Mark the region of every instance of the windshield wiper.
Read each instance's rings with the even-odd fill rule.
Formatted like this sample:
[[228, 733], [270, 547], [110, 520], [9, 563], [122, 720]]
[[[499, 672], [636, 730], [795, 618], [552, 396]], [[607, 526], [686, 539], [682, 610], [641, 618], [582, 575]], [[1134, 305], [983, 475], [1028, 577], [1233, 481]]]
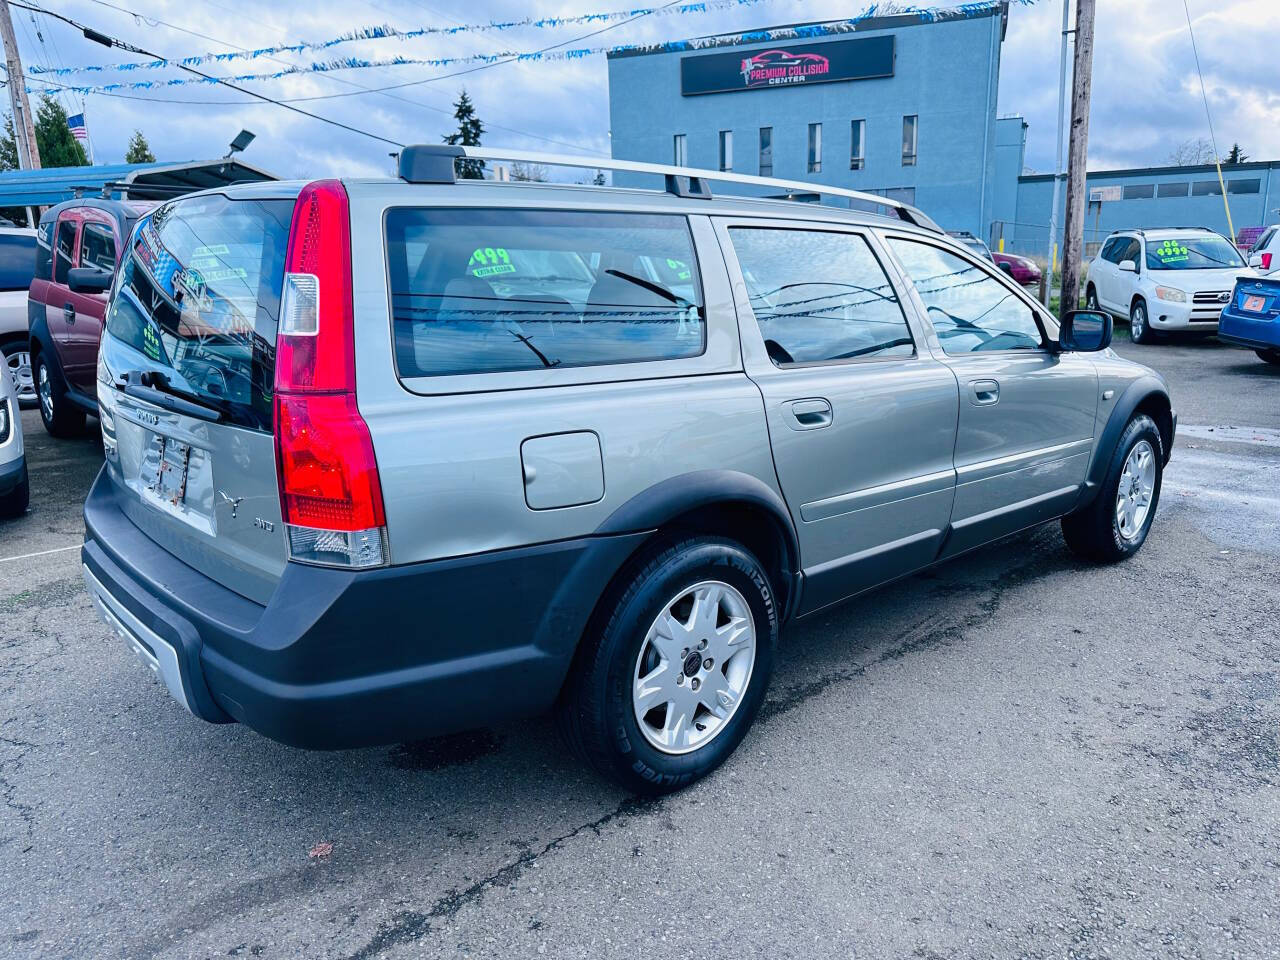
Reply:
[[604, 272], [615, 277], [643, 288], [675, 305], [684, 305], [685, 301], [666, 288], [640, 277], [614, 269], [606, 269]]
[[220, 422], [232, 414], [230, 404], [212, 397], [202, 396], [173, 385], [165, 374], [152, 370], [134, 370], [126, 373], [122, 385], [125, 394], [171, 411], [211, 422]]

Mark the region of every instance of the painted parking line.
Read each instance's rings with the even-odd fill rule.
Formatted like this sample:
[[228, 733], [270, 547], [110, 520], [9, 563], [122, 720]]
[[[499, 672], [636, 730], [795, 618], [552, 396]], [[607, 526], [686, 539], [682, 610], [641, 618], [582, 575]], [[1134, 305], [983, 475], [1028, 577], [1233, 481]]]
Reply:
[[11, 562], [28, 559], [60, 553], [72, 550], [77, 550], [81, 548], [82, 544], [78, 543], [72, 545], [8, 557], [0, 557], [0, 563]]

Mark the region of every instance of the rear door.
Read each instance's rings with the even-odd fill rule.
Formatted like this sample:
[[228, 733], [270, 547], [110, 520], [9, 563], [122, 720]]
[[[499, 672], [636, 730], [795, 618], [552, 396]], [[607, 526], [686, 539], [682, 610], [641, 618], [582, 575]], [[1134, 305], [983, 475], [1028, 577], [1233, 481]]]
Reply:
[[[94, 396], [97, 356], [107, 301], [107, 294], [76, 293], [65, 285], [60, 291], [73, 312], [64, 313], [67, 321], [65, 339], [60, 355], [65, 376], [74, 388], [90, 397]], [[92, 266], [111, 272], [115, 270], [118, 238], [114, 221], [105, 212], [85, 207], [80, 213], [80, 235], [74, 265], [78, 267]]]
[[864, 231], [826, 224], [798, 225], [793, 221], [724, 219], [717, 226], [733, 280], [746, 371], [762, 392], [772, 449], [783, 493], [797, 526], [806, 581], [802, 611], [807, 613], [865, 588], [926, 565], [935, 559], [950, 517], [954, 486], [953, 453], [958, 403], [955, 376], [924, 346], [923, 327], [912, 321], [889, 277], [877, 239]]
[[[177, 200], [144, 218], [124, 256], [107, 317], [101, 357], [112, 385], [99, 387], [106, 464], [123, 509], [135, 525], [172, 554], [231, 589], [262, 603], [269, 599], [286, 561], [272, 430], [276, 330], [293, 198], [235, 199], [213, 194]], [[217, 411], [218, 420], [172, 412], [122, 387], [127, 375], [136, 371], [159, 372], [174, 386]]]
[[960, 391], [958, 428], [955, 446], [956, 489], [947, 556], [1066, 512], [1076, 500], [1091, 454], [1098, 397], [1098, 373], [1088, 355], [1056, 352], [1048, 346], [1057, 329], [1047, 329], [1052, 320], [1007, 278], [952, 246], [916, 235], [890, 235], [887, 244], [911, 282], [918, 308], [928, 316], [946, 365], [953, 372]]

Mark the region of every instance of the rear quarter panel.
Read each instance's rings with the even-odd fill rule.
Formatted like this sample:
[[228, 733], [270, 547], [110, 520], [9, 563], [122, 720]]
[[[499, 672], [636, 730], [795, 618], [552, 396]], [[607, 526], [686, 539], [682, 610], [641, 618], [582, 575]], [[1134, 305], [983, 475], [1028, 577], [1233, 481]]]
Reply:
[[[698, 471], [719, 470], [745, 473], [762, 481], [776, 493], [778, 489], [759, 391], [743, 372], [734, 309], [723, 260], [706, 217], [692, 217], [707, 312], [707, 352], [695, 363], [620, 365], [539, 372], [537, 385], [529, 385], [529, 375], [486, 374], [490, 389], [476, 390], [476, 377], [434, 378], [431, 395], [413, 392], [398, 379], [394, 363], [383, 227], [387, 207], [450, 204], [449, 187], [429, 188], [351, 183], [358, 406], [370, 429], [381, 479], [392, 563], [415, 562], [590, 535], [618, 508], [660, 482]], [[555, 509], [532, 509], [527, 502], [521, 447], [529, 438], [588, 431], [599, 438], [604, 494], [593, 502]]]

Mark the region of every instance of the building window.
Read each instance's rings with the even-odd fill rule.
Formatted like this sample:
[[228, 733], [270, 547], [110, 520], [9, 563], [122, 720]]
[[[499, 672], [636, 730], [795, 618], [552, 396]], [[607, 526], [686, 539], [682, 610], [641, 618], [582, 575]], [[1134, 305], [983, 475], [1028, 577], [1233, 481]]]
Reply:
[[807, 169], [809, 173], [820, 173], [822, 168], [822, 123], [809, 123], [808, 128], [808, 156]]
[[909, 187], [889, 188], [875, 191], [888, 199], [915, 206], [916, 200], [916, 191], [914, 186]]
[[1260, 192], [1260, 179], [1236, 179], [1227, 181], [1227, 192], [1230, 194], [1256, 194]]
[[687, 136], [684, 134], [676, 134], [673, 138], [673, 163], [677, 166], [687, 166]]
[[722, 171], [731, 171], [733, 168], [733, 134], [731, 130], [722, 130], [719, 134], [719, 169]]
[[1138, 184], [1136, 185], [1125, 185], [1123, 188], [1122, 198], [1127, 200], [1134, 199], [1150, 199], [1154, 197], [1154, 184]]
[[759, 132], [759, 175], [764, 176], [772, 176], [773, 172], [772, 151], [772, 127], [760, 127]]
[[1207, 180], [1192, 183], [1192, 196], [1221, 196], [1222, 192], [1218, 180]]
[[902, 160], [902, 166], [916, 166], [917, 158], [918, 128], [918, 115], [909, 115], [903, 117]]
[[1157, 185], [1157, 197], [1161, 198], [1170, 197], [1184, 197], [1188, 196], [1190, 183], [1185, 182], [1173, 182], [1161, 183]]
[[865, 120], [860, 119], [851, 121], [851, 137], [850, 170], [861, 170], [864, 165], [864, 142]]

